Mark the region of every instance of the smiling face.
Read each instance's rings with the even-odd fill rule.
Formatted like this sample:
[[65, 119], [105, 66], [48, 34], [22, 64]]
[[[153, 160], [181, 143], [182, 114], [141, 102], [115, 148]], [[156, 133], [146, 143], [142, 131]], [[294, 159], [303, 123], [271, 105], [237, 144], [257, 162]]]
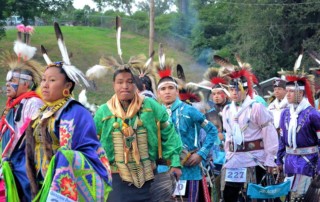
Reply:
[[60, 99], [64, 98], [63, 91], [64, 89], [68, 89], [70, 90], [72, 86], [71, 82], [66, 81], [66, 77], [62, 72], [61, 74], [61, 69], [58, 67], [49, 67], [42, 76], [41, 87], [42, 98], [47, 102], [53, 102]]
[[120, 72], [115, 76], [113, 84], [114, 91], [120, 101], [128, 101], [133, 99], [136, 91], [136, 88], [132, 74], [128, 72]]

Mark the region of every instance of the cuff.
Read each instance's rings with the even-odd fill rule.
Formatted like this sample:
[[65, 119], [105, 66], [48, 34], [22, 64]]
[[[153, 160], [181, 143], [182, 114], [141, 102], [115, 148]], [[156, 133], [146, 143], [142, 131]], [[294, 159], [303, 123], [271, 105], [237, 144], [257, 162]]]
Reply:
[[182, 167], [180, 163], [180, 156], [178, 155], [173, 155], [171, 159], [171, 163], [170, 167]]
[[273, 155], [268, 154], [266, 157], [266, 159], [264, 165], [270, 167], [275, 167], [276, 165], [275, 160], [275, 156]]
[[197, 153], [198, 155], [202, 157], [203, 161], [204, 160], [207, 158], [208, 152], [204, 151], [207, 150], [205, 148], [201, 148]]

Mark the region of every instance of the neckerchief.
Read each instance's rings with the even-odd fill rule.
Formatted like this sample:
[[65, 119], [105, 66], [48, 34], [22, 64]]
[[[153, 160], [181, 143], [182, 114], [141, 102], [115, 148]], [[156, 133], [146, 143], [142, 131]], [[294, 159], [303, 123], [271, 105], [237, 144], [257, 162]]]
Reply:
[[284, 97], [284, 99], [279, 102], [280, 101], [276, 98], [274, 102], [274, 109], [272, 109], [274, 114], [274, 124], [275, 128], [279, 128], [280, 119], [281, 111], [284, 108], [288, 105], [288, 102], [286, 97]]
[[[19, 104], [23, 100], [21, 99], [26, 99], [34, 97], [40, 98], [40, 97], [37, 93], [33, 91], [28, 91], [30, 92], [27, 92], [14, 99], [10, 98], [7, 99], [6, 105], [5, 109], [1, 118], [0, 125], [0, 132], [1, 136], [3, 135], [5, 131], [3, 131], [6, 124], [5, 125], [5, 120], [6, 116], [9, 112], [10, 110], [14, 110], [14, 107]], [[14, 118], [13, 116], [12, 118]]]
[[307, 107], [311, 106], [307, 99], [305, 98], [304, 97], [295, 110], [294, 105], [295, 104], [290, 104], [290, 119], [288, 131], [288, 143], [291, 148], [292, 146], [294, 150], [295, 149], [297, 148], [296, 139], [297, 120], [300, 112], [307, 108]]
[[237, 145], [241, 145], [244, 141], [244, 137], [239, 124], [239, 118], [242, 113], [243, 112], [254, 102], [256, 101], [252, 99], [248, 95], [241, 106], [240, 107], [238, 112], [237, 109], [235, 102], [233, 101], [230, 105], [231, 116], [234, 120], [233, 126], [231, 127], [232, 129], [232, 134], [234, 145], [234, 150], [232, 151], [236, 151], [237, 149]]
[[134, 97], [129, 106], [127, 112], [124, 111], [120, 102], [116, 94], [112, 96], [112, 97], [107, 103], [107, 105], [111, 112], [117, 117], [123, 119], [121, 120], [129, 119], [136, 115], [136, 114], [140, 109], [142, 105], [144, 98], [145, 97], [137, 94], [139, 93], [135, 93]]

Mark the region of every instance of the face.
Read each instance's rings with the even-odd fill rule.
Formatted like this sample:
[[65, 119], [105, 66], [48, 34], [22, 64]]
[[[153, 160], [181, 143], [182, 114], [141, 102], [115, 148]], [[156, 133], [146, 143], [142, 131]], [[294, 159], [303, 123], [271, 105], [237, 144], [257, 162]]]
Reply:
[[241, 92], [241, 91], [235, 88], [231, 88], [229, 89], [230, 95], [231, 100], [235, 102], [239, 102], [244, 100], [246, 92], [245, 94], [245, 92]]
[[285, 91], [287, 90], [281, 87], [274, 87], [274, 94], [277, 99], [282, 100], [285, 96], [287, 92]]
[[131, 74], [128, 72], [121, 72], [123, 73], [119, 73], [115, 78], [115, 80], [113, 83], [113, 87], [115, 92], [117, 96], [120, 101], [128, 101], [133, 99], [136, 89], [136, 87], [133, 80], [132, 74]]
[[47, 102], [53, 102], [60, 99], [64, 98], [63, 91], [64, 89], [68, 89], [70, 90], [72, 86], [72, 82], [67, 82], [64, 74], [60, 72], [60, 68], [56, 67], [49, 67], [45, 72], [42, 77], [41, 86], [41, 91], [43, 99]]
[[[301, 91], [297, 91], [293, 89], [288, 89], [287, 87], [286, 92], [287, 99], [289, 104], [293, 104], [298, 103], [300, 102], [303, 96], [303, 92]], [[296, 96], [298, 92], [298, 99]]]
[[212, 92], [212, 99], [215, 104], [223, 104], [226, 100], [226, 94], [222, 91], [224, 90], [213, 89]]
[[20, 79], [16, 77], [12, 77], [11, 79], [6, 82], [6, 93], [7, 97], [15, 98], [28, 91], [29, 90], [28, 87], [29, 83], [26, 81]]
[[164, 84], [163, 84], [160, 89], [157, 90], [158, 97], [164, 105], [169, 105], [173, 103], [175, 101], [179, 94], [179, 92], [177, 88], [174, 84], [168, 83]]

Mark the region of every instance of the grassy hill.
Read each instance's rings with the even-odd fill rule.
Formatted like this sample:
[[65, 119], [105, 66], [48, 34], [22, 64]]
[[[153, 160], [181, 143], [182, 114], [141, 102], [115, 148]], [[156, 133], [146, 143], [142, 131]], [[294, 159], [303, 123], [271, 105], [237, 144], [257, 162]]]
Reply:
[[[68, 49], [69, 54], [72, 53], [72, 57], [71, 60], [74, 65], [85, 72], [90, 67], [98, 63], [101, 56], [113, 56], [117, 58], [116, 40], [115, 37], [116, 33], [114, 29], [99, 28], [93, 27], [66, 27], [61, 27], [64, 37], [64, 39]], [[31, 44], [39, 49], [40, 45], [44, 45], [52, 61], [60, 61], [61, 59], [60, 53], [57, 44], [53, 26], [45, 26], [43, 27], [36, 27], [35, 32], [32, 37]], [[201, 67], [194, 63], [191, 56], [183, 52], [178, 51], [164, 43], [166, 56], [174, 58], [176, 63], [180, 64], [184, 67], [186, 76], [189, 81], [200, 81], [205, 70], [205, 68]], [[147, 55], [148, 51], [148, 39], [134, 34], [133, 33], [123, 32], [122, 35], [122, 48], [123, 56], [125, 63], [131, 56], [143, 53]], [[113, 93], [112, 84], [112, 75], [111, 73], [103, 80], [97, 82], [98, 90], [94, 92], [90, 92], [87, 95], [90, 103], [95, 103], [100, 104], [106, 102]], [[16, 38], [16, 29], [11, 29], [6, 31], [6, 37], [0, 40], [0, 53], [5, 50], [13, 51], [13, 42]], [[0, 70], [0, 87], [5, 86], [5, 79], [7, 70], [2, 67]], [[6, 98], [5, 94], [0, 94], [0, 108], [3, 109]], [[39, 50], [35, 57], [35, 59], [44, 64], [45, 63]], [[76, 99], [80, 89], [76, 89], [75, 94]], [[155, 47], [157, 53], [158, 44], [156, 42]], [[157, 60], [157, 55], [154, 60]]]

